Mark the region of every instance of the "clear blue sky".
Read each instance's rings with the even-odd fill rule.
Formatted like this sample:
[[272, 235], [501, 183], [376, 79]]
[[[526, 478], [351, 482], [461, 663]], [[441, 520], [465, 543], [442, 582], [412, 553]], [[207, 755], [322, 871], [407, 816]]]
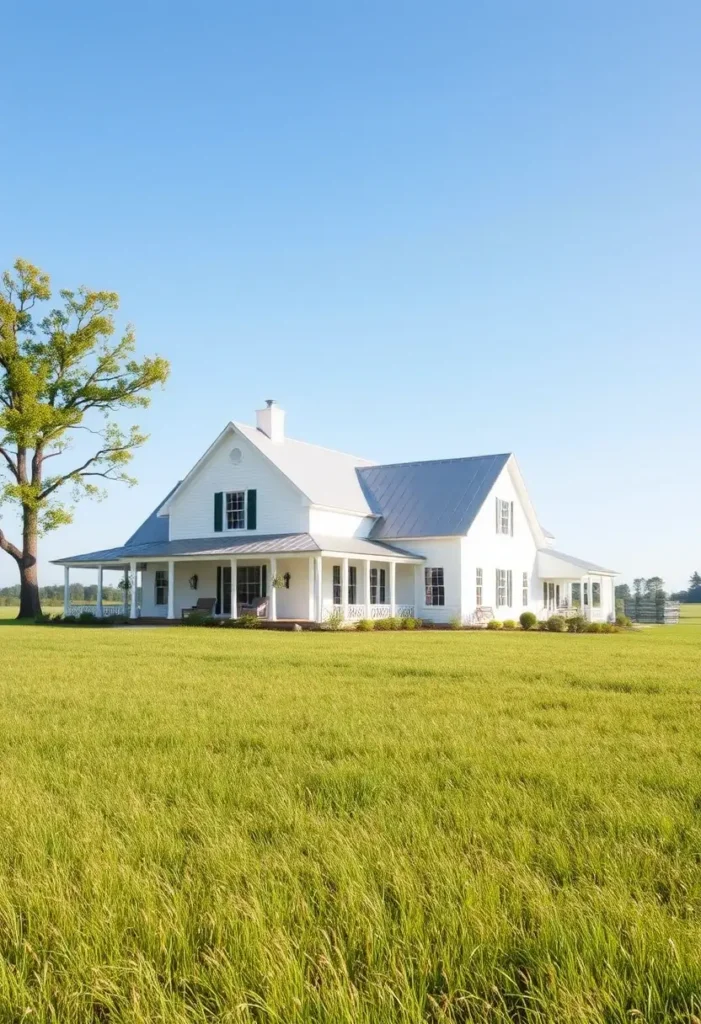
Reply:
[[[675, 588], [701, 563], [700, 384], [701, 356], [701, 5], [697, 2], [392, 2], [128, 3], [16, 5], [4, 18], [1, 266], [21, 255], [49, 270], [56, 288], [83, 283], [120, 292], [124, 317], [136, 324], [141, 350], [171, 359], [172, 380], [141, 419], [152, 439], [134, 460], [138, 488], [112, 487], [107, 502], [80, 506], [75, 523], [42, 541], [42, 584], [62, 578], [48, 559], [122, 542], [232, 417], [248, 421], [266, 396], [286, 407], [290, 435], [387, 462], [514, 450], [544, 525], [556, 534], [560, 549], [619, 568], [624, 576], [661, 574]], [[16, 582], [14, 563], [0, 554], [0, 586]]]

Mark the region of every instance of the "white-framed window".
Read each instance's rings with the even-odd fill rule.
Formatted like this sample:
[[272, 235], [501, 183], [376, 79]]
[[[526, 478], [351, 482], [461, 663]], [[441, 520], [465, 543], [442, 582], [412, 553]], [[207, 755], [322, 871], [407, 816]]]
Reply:
[[496, 497], [496, 529], [497, 533], [505, 535], [513, 535], [513, 503]]
[[357, 598], [357, 567], [349, 564], [348, 571], [348, 603], [352, 605], [356, 604]]
[[370, 604], [386, 604], [386, 569], [371, 568], [370, 573]]
[[527, 606], [529, 602], [529, 580], [527, 572], [523, 572], [522, 581], [522, 602], [524, 606]]
[[512, 570], [508, 570], [496, 569], [496, 603], [498, 607], [506, 606], [511, 607], [513, 602], [512, 585]]
[[601, 606], [601, 584], [598, 582], [592, 582], [591, 587], [592, 607], [596, 608]]
[[332, 570], [333, 576], [332, 580], [333, 600], [333, 605], [342, 605], [341, 565], [334, 565]]
[[480, 568], [476, 568], [476, 605], [479, 609], [483, 604], [483, 570]]
[[245, 491], [237, 491], [235, 492], [227, 492], [225, 496], [226, 529], [229, 530], [245, 529], [246, 524], [245, 517]]
[[166, 606], [168, 603], [168, 570], [156, 570], [155, 575], [155, 606]]
[[433, 568], [425, 567], [425, 600], [426, 606], [445, 606], [445, 599], [444, 572], [443, 568]]
[[581, 584], [574, 581], [571, 585], [571, 604], [574, 609], [578, 609], [581, 608], [582, 597], [581, 592]]

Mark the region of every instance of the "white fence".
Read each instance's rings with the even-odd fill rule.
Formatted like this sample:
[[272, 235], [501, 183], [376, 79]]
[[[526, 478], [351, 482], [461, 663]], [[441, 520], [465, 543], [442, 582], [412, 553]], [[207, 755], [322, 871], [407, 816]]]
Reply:
[[[387, 604], [371, 604], [368, 611], [368, 606], [364, 604], [352, 604], [347, 606], [346, 621], [357, 621], [368, 618], [375, 620], [391, 617], [391, 607]], [[395, 608], [395, 616], [403, 618], [414, 617], [414, 606], [406, 604], [397, 604]], [[324, 607], [324, 617], [343, 612], [343, 606], [325, 602]]]

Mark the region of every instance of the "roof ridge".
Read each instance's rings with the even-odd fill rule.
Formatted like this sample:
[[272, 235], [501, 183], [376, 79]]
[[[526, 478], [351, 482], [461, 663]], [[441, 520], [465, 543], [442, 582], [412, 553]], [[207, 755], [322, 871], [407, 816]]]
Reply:
[[371, 464], [370, 468], [390, 468], [421, 465], [436, 464], [443, 464], [472, 461], [477, 459], [494, 458], [509, 458], [514, 453], [508, 452], [502, 453], [490, 453], [482, 455], [478, 455], [448, 458], [444, 459], [432, 459], [416, 460], [404, 462], [388, 463], [375, 463]]
[[[307, 446], [316, 448], [330, 453], [340, 455], [366, 463], [371, 466], [377, 464], [372, 461], [348, 452], [345, 452], [312, 442], [290, 437], [286, 435], [284, 440]], [[267, 438], [267, 435], [257, 427], [250, 424], [243, 423], [239, 421], [230, 421], [234, 427], [244, 427], [262, 435]]]

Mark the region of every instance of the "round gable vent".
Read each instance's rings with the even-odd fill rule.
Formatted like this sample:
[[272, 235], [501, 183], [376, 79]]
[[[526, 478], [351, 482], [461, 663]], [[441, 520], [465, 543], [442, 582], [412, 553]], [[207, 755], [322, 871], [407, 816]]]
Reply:
[[242, 452], [240, 448], [236, 447], [230, 451], [229, 456], [230, 462], [235, 465], [241, 464], [242, 458]]

